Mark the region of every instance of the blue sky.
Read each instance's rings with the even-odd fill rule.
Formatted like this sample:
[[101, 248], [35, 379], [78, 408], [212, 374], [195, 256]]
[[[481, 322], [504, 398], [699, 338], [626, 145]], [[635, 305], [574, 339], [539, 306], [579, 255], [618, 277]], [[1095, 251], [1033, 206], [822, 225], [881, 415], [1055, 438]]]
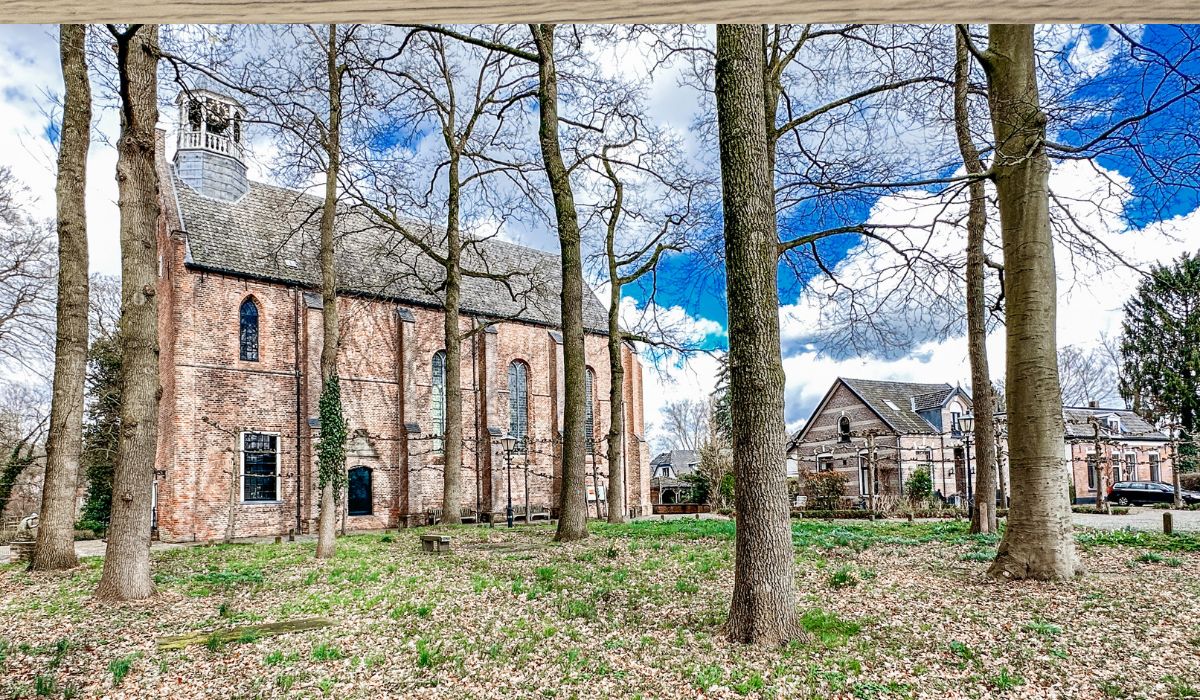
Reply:
[[[1067, 162], [1055, 166], [1051, 185], [1062, 192], [1105, 204], [1086, 216], [1095, 234], [1140, 264], [1163, 261], [1200, 246], [1200, 197], [1195, 189], [1156, 183], [1142, 164], [1125, 154], [1106, 154], [1091, 163]], [[930, 339], [899, 352], [832, 355], [813, 341], [815, 270], [780, 269], [779, 280], [789, 427], [799, 427], [836, 376], [967, 383], [966, 344], [962, 337]], [[55, 98], [62, 92], [54, 27], [0, 26], [0, 55], [6, 64], [22, 68], [0, 74], [0, 164], [13, 166], [27, 183], [36, 207], [47, 216], [53, 213], [54, 148], [57, 138]], [[1049, 50], [1044, 59], [1096, 76], [1072, 97], [1079, 101], [1115, 98], [1115, 110], [1096, 113], [1057, 135], [1071, 144], [1136, 108], [1153, 90], [1156, 72], [1135, 79], [1111, 28], [1097, 27], [1042, 29]], [[703, 349], [724, 348], [726, 317], [718, 231], [710, 231], [710, 246], [665, 257], [652, 286], [650, 278], [625, 288], [630, 301], [642, 307], [653, 304], [699, 329]], [[1059, 345], [1096, 343], [1100, 333], [1113, 331], [1119, 324], [1120, 306], [1137, 278], [1131, 270], [1089, 265], [1064, 254], [1060, 259]], [[112, 110], [98, 109], [96, 127], [109, 141], [94, 140], [89, 162], [88, 205], [93, 270], [114, 275], [118, 270], [114, 169], [117, 120]], [[664, 436], [656, 424], [659, 407], [668, 399], [706, 397], [712, 386], [716, 360], [703, 353], [692, 356], [665, 355], [647, 374], [647, 434], [660, 445]], [[687, 158], [710, 164], [715, 145], [692, 126], [698, 107], [709, 103], [681, 81], [677, 70], [658, 73], [648, 88], [647, 103], [654, 121], [681, 134], [688, 144]], [[1142, 132], [1147, 154], [1173, 160], [1182, 171], [1200, 172], [1197, 126], [1200, 116], [1179, 109], [1148, 119]], [[899, 204], [884, 196], [843, 200], [835, 220], [827, 207], [791, 210], [781, 219], [781, 227], [798, 234], [841, 223], [858, 223], [869, 218], [894, 216]], [[858, 236], [845, 235], [820, 242], [823, 261], [848, 279], [856, 279], [869, 261]], [[1172, 26], [1130, 27], [1150, 47], [1169, 56], [1179, 51], [1181, 30]], [[376, 135], [376, 146], [419, 145], [431, 134], [426, 126], [419, 130], [383, 129]], [[942, 146], [939, 134], [899, 134], [908, 141], [883, 147], [914, 150], [914, 160]], [[553, 232], [542, 226], [508, 232], [513, 239], [552, 251], [556, 245]], [[270, 135], [258, 133], [253, 145], [259, 159], [251, 166], [256, 179], [269, 179]], [[1097, 193], [1094, 165], [1112, 178], [1128, 182], [1127, 192]], [[649, 59], [634, 53], [612, 60], [614, 70], [640, 71]], [[998, 331], [989, 338], [994, 375], [1003, 369], [1003, 336]], [[173, 129], [174, 110], [163, 109], [160, 126]], [[1200, 68], [1194, 59], [1177, 67], [1195, 76]]]

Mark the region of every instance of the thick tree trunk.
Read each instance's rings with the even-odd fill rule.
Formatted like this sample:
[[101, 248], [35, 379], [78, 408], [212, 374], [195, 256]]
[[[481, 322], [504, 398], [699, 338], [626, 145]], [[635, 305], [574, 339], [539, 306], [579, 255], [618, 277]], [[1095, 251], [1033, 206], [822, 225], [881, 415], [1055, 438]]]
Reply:
[[622, 351], [622, 333], [619, 323], [621, 288], [619, 273], [616, 269], [611, 236], [609, 240], [610, 294], [610, 305], [608, 313], [608, 351], [610, 366], [610, 386], [609, 390], [610, 424], [607, 436], [608, 470], [608, 523], [623, 523], [627, 521], [627, 500], [625, 492], [623, 435], [625, 430], [624, 421], [624, 373]]
[[88, 333], [88, 255], [85, 204], [86, 163], [90, 139], [91, 99], [85, 52], [85, 25], [65, 25], [60, 26], [60, 54], [65, 88], [56, 191], [59, 258], [55, 355], [50, 423], [38, 537], [30, 567], [34, 570], [70, 569], [78, 564], [74, 547], [75, 497], [82, 446], [82, 428]]
[[1049, 226], [1048, 193], [1049, 161], [1045, 152], [1046, 120], [1039, 104], [1032, 25], [992, 25], [989, 29], [989, 47], [985, 55], [989, 87], [989, 99], [996, 150], [993, 168], [998, 197], [1006, 272], [1006, 389], [1010, 443], [1010, 479], [1013, 495], [1007, 527], [989, 574], [1007, 578], [1062, 579], [1074, 577], [1076, 565], [1064, 454], [1064, 430], [1056, 347], [1056, 280], [1053, 243]]
[[[971, 533], [993, 533], [997, 531], [995, 495], [996, 487], [996, 470], [987, 466], [996, 464], [995, 421], [986, 343], [985, 252], [986, 215], [985, 185], [982, 179], [970, 181], [967, 229], [966, 305], [969, 361], [972, 380], [976, 471], [975, 500], [972, 508], [970, 529]], [[967, 173], [980, 176], [985, 169], [971, 134], [968, 101], [969, 75], [969, 53], [963, 38], [956, 30], [956, 53], [954, 102], [955, 130], [960, 151]]]
[[154, 594], [149, 552], [152, 526], [152, 494], [156, 454], [158, 408], [160, 391], [156, 285], [158, 265], [157, 226], [160, 214], [159, 187], [155, 165], [155, 127], [157, 120], [157, 75], [158, 25], [143, 25], [117, 42], [122, 127], [117, 146], [122, 272], [122, 308], [119, 331], [122, 360], [120, 378], [122, 402], [117, 462], [114, 470], [110, 528], [106, 555], [96, 597], [115, 601], [143, 599]]
[[560, 502], [560, 515], [555, 536], [556, 541], [575, 541], [587, 537], [585, 422], [585, 361], [582, 311], [583, 279], [580, 230], [571, 182], [561, 154], [558, 130], [558, 86], [554, 50], [555, 25], [530, 25], [537, 48], [539, 73], [539, 141], [554, 203], [560, 248], [561, 272], [561, 330], [563, 338], [564, 388], [564, 407]]
[[789, 519], [784, 448], [784, 375], [781, 358], [777, 285], [777, 240], [772, 181], [768, 166], [768, 148], [762, 111], [764, 45], [759, 26], [721, 25], [717, 27], [716, 96], [722, 176], [729, 328], [730, 391], [733, 405], [732, 440], [737, 520], [734, 588], [726, 631], [731, 641], [774, 645], [796, 637], [800, 632], [797, 622], [793, 548]]
[[[339, 341], [339, 320], [337, 304], [334, 243], [337, 188], [341, 156], [340, 150], [341, 102], [341, 72], [338, 64], [337, 27], [331, 24], [328, 29], [327, 64], [329, 83], [329, 120], [325, 146], [327, 161], [325, 191], [320, 226], [321, 248], [323, 342], [320, 362], [323, 387], [337, 371], [337, 356]], [[316, 558], [331, 558], [335, 552], [337, 495], [331, 482], [321, 487]]]
[[450, 149], [448, 178], [447, 243], [445, 274], [444, 323], [445, 363], [445, 391], [443, 451], [444, 460], [442, 524], [461, 524], [461, 479], [463, 444], [461, 371], [462, 358], [459, 313], [462, 274], [461, 267], [459, 168], [459, 157], [452, 144], [447, 144]]

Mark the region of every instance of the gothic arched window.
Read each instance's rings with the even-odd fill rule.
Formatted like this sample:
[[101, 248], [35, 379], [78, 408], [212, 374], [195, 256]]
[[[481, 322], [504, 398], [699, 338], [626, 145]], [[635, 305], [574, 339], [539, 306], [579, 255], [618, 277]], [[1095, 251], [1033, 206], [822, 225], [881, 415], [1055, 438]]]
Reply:
[[446, 383], [446, 354], [444, 350], [439, 350], [434, 354], [432, 362], [432, 377], [431, 418], [434, 436], [433, 447], [434, 451], [439, 452], [443, 451], [443, 437], [445, 433]]
[[587, 442], [591, 447], [594, 437], [594, 401], [593, 397], [594, 393], [595, 375], [594, 370], [589, 367], [585, 372], [585, 437]]
[[509, 433], [517, 439], [517, 448], [523, 448], [528, 435], [529, 422], [528, 391], [528, 366], [520, 360], [515, 360], [509, 364], [508, 373], [509, 411]]
[[845, 416], [839, 417], [838, 426], [839, 442], [846, 443], [850, 442], [851, 433], [850, 422], [849, 418]]
[[257, 305], [252, 297], [247, 297], [241, 304], [239, 316], [240, 359], [244, 361], [259, 361], [259, 313]]

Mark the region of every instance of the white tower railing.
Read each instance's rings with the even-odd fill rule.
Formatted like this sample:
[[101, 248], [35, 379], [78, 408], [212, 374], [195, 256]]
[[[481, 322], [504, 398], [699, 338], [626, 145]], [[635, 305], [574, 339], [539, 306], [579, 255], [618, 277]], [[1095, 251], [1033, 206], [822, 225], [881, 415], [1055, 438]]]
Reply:
[[242, 146], [231, 138], [223, 134], [215, 134], [203, 129], [199, 130], [184, 129], [179, 131], [178, 136], [177, 147], [181, 149], [203, 149], [242, 160], [243, 158]]

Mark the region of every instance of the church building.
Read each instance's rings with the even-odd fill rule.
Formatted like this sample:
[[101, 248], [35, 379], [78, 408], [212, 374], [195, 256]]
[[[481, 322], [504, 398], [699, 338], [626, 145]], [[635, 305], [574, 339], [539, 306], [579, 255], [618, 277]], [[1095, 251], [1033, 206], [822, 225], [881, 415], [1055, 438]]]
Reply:
[[[322, 302], [319, 292], [319, 197], [248, 180], [243, 125], [245, 110], [236, 100], [207, 89], [179, 96], [177, 146], [171, 163], [166, 158], [164, 132], [159, 132], [158, 163], [161, 190], [159, 308], [161, 395], [155, 486], [155, 527], [160, 540], [176, 542], [315, 532], [319, 506], [315, 450], [320, 433], [317, 405], [321, 390]], [[464, 265], [496, 274], [464, 278], [462, 300], [463, 461], [461, 503], [442, 504], [443, 454], [446, 415], [443, 316], [439, 294], [442, 268], [401, 237], [348, 208], [338, 211], [336, 260], [339, 289], [340, 343], [338, 369], [349, 436], [346, 457], [348, 488], [341, 498], [340, 523], [348, 531], [424, 524], [448, 504], [475, 521], [502, 520], [509, 498], [522, 511], [555, 515], [560, 492], [564, 394], [562, 338], [558, 331], [561, 280], [557, 255], [493, 239], [476, 241], [464, 251]], [[642, 367], [632, 346], [624, 347], [625, 457], [619, 465], [607, 462], [609, 375], [605, 309], [590, 290], [585, 290], [588, 504], [591, 517], [605, 516], [609, 503], [624, 499], [631, 516], [650, 513], [649, 454], [643, 438]], [[607, 474], [620, 468], [626, 476], [624, 493], [609, 493]], [[513, 451], [504, 449], [505, 435], [516, 437]]]

